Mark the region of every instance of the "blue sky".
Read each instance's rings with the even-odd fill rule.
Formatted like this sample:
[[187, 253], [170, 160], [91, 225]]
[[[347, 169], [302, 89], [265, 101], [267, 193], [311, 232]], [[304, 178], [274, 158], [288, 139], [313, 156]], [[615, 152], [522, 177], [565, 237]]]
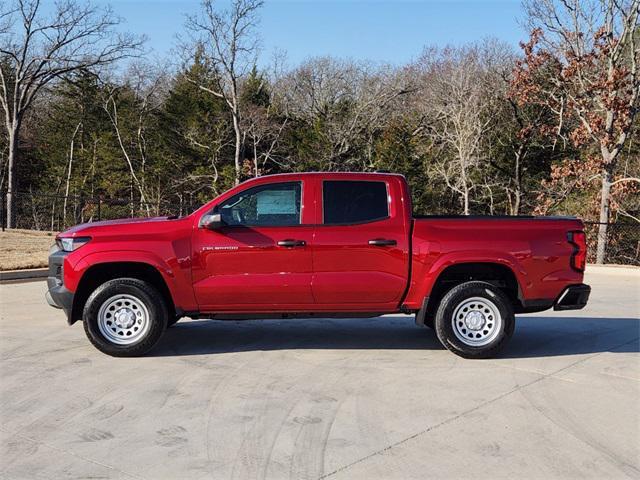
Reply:
[[[400, 64], [417, 57], [425, 45], [457, 44], [494, 36], [515, 46], [526, 36], [518, 21], [521, 17], [520, 0], [481, 1], [477, 0], [433, 1], [429, 0], [398, 1], [386, 0], [266, 0], [262, 10], [260, 30], [263, 50], [260, 63], [268, 63], [275, 49], [286, 51], [288, 63], [294, 65], [311, 56], [328, 55], [358, 59], [366, 59], [384, 63]], [[175, 43], [175, 35], [183, 29], [185, 15], [197, 11], [199, 4], [198, 0], [98, 0], [98, 3], [110, 3], [117, 14], [126, 20], [125, 28], [134, 33], [147, 35], [149, 48], [159, 57], [167, 57]]]

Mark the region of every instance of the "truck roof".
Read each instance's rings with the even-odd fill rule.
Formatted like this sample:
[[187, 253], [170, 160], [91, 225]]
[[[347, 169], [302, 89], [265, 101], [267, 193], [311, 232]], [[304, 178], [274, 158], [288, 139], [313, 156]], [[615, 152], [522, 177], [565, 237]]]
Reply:
[[[404, 178], [404, 175], [395, 173], [383, 172], [327, 172], [316, 171], [312, 172], [288, 173], [282, 173], [265, 175], [256, 178], [268, 178], [299, 179], [314, 176], [321, 176], [327, 178], [342, 178], [346, 179], [350, 178], [354, 178], [362, 179], [368, 177], [389, 177]], [[246, 181], [251, 181], [255, 179], [250, 179]]]

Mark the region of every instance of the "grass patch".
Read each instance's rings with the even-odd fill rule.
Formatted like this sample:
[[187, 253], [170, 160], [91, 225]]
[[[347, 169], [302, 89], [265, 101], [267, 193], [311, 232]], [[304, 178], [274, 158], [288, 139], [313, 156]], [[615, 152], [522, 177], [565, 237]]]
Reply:
[[29, 230], [10, 229], [12, 230], [0, 231], [0, 270], [9, 270], [47, 267], [49, 250], [54, 241], [56, 232], [48, 232]]

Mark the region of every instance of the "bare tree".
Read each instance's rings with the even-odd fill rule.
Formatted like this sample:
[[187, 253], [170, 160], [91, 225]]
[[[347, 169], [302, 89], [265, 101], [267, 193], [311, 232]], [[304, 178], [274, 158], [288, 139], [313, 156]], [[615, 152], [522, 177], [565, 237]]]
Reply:
[[[179, 180], [177, 184], [180, 186], [180, 190], [184, 191], [184, 184], [187, 183], [190, 187], [189, 194], [193, 195], [206, 188], [212, 188], [215, 195], [219, 194], [217, 183], [220, 178], [218, 167], [221, 159], [222, 153], [226, 148], [231, 146], [232, 142], [227, 140], [229, 137], [228, 126], [222, 122], [215, 122], [210, 125], [206, 132], [201, 132], [196, 128], [189, 128], [185, 130], [179, 130], [178, 132], [187, 143], [206, 157], [208, 161], [211, 173], [203, 174], [189, 173], [185, 181]], [[199, 137], [206, 137], [201, 141]]]
[[255, 177], [259, 176], [268, 162], [272, 161], [282, 167], [286, 166], [274, 157], [274, 152], [288, 122], [288, 118], [276, 118], [271, 108], [262, 106], [252, 105], [247, 110], [244, 121], [245, 123], [244, 130], [251, 143], [253, 162], [252, 172]]
[[504, 192], [506, 205], [504, 211], [510, 215], [518, 215], [525, 206], [526, 196], [530, 183], [529, 173], [539, 168], [540, 164], [538, 156], [543, 149], [554, 151], [552, 115], [548, 109], [538, 105], [521, 105], [517, 100], [518, 93], [512, 90], [513, 68], [518, 57], [510, 45], [494, 39], [487, 39], [478, 45], [482, 60], [484, 82], [486, 93], [486, 114], [490, 123], [484, 139], [485, 155], [491, 167], [485, 174], [481, 191], [485, 199], [489, 198], [491, 207], [497, 191]]
[[[131, 65], [126, 75], [126, 81], [111, 85], [107, 85], [105, 89], [106, 94], [103, 100], [103, 108], [109, 118], [119, 146], [123, 156], [129, 168], [132, 183], [136, 188], [140, 196], [141, 209], [150, 215], [151, 191], [147, 184], [147, 168], [149, 161], [148, 141], [147, 134], [152, 116], [160, 109], [165, 97], [168, 81], [162, 69], [143, 63], [138, 63]], [[119, 113], [120, 93], [133, 104], [133, 116], [123, 120]], [[137, 169], [135, 164], [140, 165]]]
[[[410, 92], [412, 88], [401, 75], [391, 69], [377, 66], [368, 63], [338, 60], [328, 57], [311, 58], [275, 83], [274, 101], [286, 116], [312, 124], [318, 121], [322, 126], [318, 133], [324, 143], [318, 147], [317, 156], [322, 168], [330, 170], [361, 169], [365, 171], [373, 167], [372, 146], [373, 133], [387, 125], [393, 104], [402, 96]], [[354, 156], [363, 139], [367, 143], [364, 157]]]
[[[108, 92], [105, 99], [103, 107], [109, 118], [113, 127], [119, 147], [128, 166], [131, 177], [132, 183], [136, 188], [140, 195], [140, 203], [146, 207], [147, 216], [150, 214], [149, 204], [146, 197], [143, 183], [136, 172], [133, 162], [133, 158], [127, 147], [127, 143], [124, 140], [123, 128], [121, 124], [119, 113], [117, 97], [119, 88], [113, 86]], [[133, 202], [132, 204], [132, 216], [133, 214]]]
[[545, 104], [557, 113], [559, 133], [569, 130], [569, 138], [576, 145], [592, 144], [599, 152], [598, 166], [601, 180], [599, 214], [600, 222], [596, 262], [603, 263], [605, 256], [608, 224], [610, 220], [612, 186], [622, 182], [637, 182], [634, 178], [615, 178], [618, 159], [631, 134], [640, 94], [640, 76], [638, 70], [640, 51], [637, 44], [639, 28], [640, 0], [526, 0], [524, 4], [532, 32], [531, 41], [523, 45], [525, 57], [516, 68], [514, 85], [520, 93], [520, 102]]
[[475, 46], [459, 48], [446, 48], [441, 51], [430, 49], [425, 51], [419, 63], [419, 67], [423, 72], [423, 88], [420, 108], [428, 123], [427, 134], [436, 144], [453, 153], [453, 157], [448, 159], [446, 153], [434, 169], [445, 182], [448, 188], [460, 196], [463, 213], [467, 216], [470, 212], [471, 191], [475, 188], [473, 174], [483, 159], [482, 143], [490, 123], [487, 108], [490, 101], [486, 91], [486, 86], [483, 78], [485, 74], [479, 49]]
[[234, 160], [236, 185], [240, 182], [242, 170], [243, 144], [243, 136], [241, 118], [241, 81], [255, 64], [258, 51], [258, 41], [255, 31], [258, 22], [257, 12], [263, 4], [263, 0], [233, 0], [230, 10], [221, 10], [216, 8], [213, 0], [203, 0], [201, 15], [190, 16], [187, 21], [187, 26], [194, 35], [196, 43], [201, 49], [203, 55], [212, 66], [213, 76], [207, 86], [191, 79], [202, 90], [224, 100], [231, 112], [235, 136], [235, 149]]
[[116, 34], [114, 30], [119, 22], [110, 9], [98, 9], [92, 5], [69, 0], [57, 2], [53, 13], [48, 16], [42, 12], [40, 0], [18, 0], [5, 2], [0, 7], [0, 106], [4, 114], [3, 123], [8, 135], [9, 150], [8, 167], [7, 223], [10, 228], [15, 222], [13, 203], [16, 177], [15, 172], [21, 127], [26, 113], [41, 90], [53, 81], [72, 72], [84, 69], [91, 69], [115, 62], [132, 54], [141, 46], [141, 40], [128, 35]]

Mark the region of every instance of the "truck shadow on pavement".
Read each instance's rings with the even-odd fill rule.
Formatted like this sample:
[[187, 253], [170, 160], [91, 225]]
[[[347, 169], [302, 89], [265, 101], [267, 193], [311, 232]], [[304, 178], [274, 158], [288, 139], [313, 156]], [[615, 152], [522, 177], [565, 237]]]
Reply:
[[[386, 316], [369, 319], [307, 319], [222, 321], [216, 320], [183, 320], [167, 330], [158, 345], [150, 352], [149, 356], [182, 356], [265, 350], [331, 349], [432, 350], [444, 350], [432, 329], [415, 326], [413, 316]], [[519, 316], [517, 320], [515, 333], [509, 344], [501, 354], [500, 358], [519, 358], [574, 355], [607, 352], [639, 352], [640, 319], [627, 318], [553, 317]]]

